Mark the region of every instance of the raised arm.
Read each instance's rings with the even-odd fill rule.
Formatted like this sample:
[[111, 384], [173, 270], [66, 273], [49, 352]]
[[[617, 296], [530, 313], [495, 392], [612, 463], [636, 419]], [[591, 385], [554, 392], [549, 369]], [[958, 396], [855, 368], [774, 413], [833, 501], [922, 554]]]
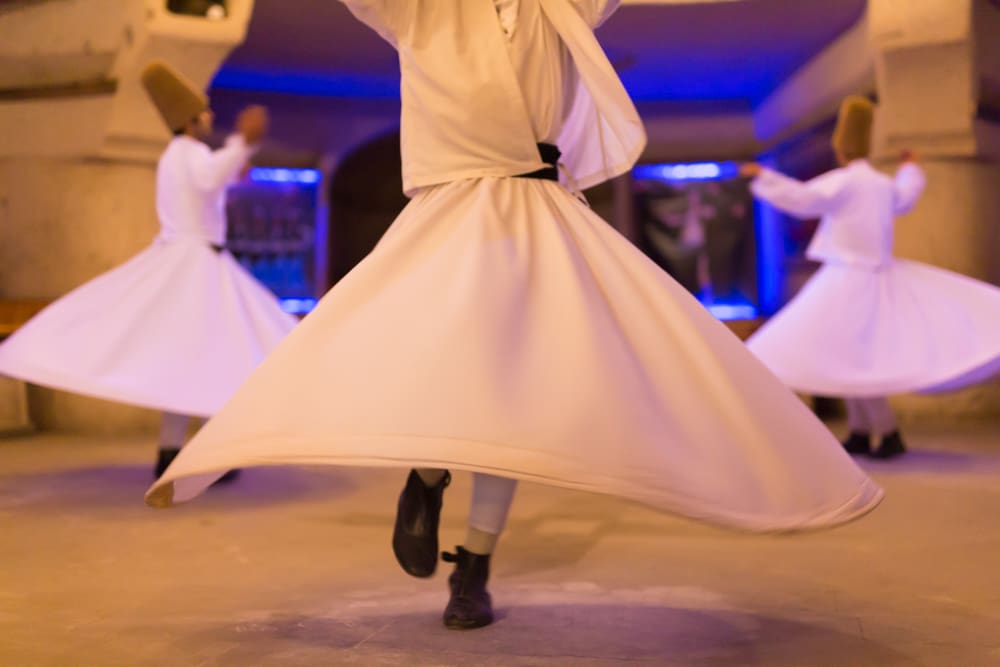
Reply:
[[213, 151], [204, 146], [204, 150], [191, 151], [187, 161], [188, 167], [192, 172], [194, 184], [203, 191], [213, 191], [220, 190], [232, 182], [247, 163], [254, 150], [239, 133], [229, 136], [223, 148]]
[[394, 47], [398, 46], [398, 37], [404, 29], [412, 14], [416, 9], [419, 0], [341, 0], [355, 17], [376, 32]]
[[765, 167], [760, 169], [760, 174], [751, 182], [751, 192], [758, 198], [793, 216], [805, 219], [819, 217], [829, 212], [840, 190], [842, 180], [840, 171], [829, 172], [806, 182], [796, 180]]
[[894, 214], [899, 215], [906, 213], [913, 208], [926, 187], [926, 177], [924, 172], [916, 162], [908, 161], [902, 165], [896, 173], [894, 181]]
[[621, 3], [621, 0], [571, 0], [571, 3], [589, 26], [593, 29], [598, 27], [612, 15], [617, 10]]
[[239, 112], [236, 122], [237, 132], [229, 137], [222, 149], [211, 151], [203, 145], [189, 154], [188, 165], [192, 172], [196, 186], [205, 191], [213, 191], [220, 190], [234, 180], [268, 130], [269, 124], [269, 114], [263, 106], [252, 105]]

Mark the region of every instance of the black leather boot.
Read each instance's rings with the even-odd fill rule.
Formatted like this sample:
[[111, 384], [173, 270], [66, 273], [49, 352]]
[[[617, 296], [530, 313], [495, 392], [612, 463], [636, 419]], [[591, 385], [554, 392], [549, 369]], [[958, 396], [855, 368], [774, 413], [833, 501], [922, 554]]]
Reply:
[[178, 454], [180, 450], [175, 448], [158, 448], [157, 460], [154, 466], [154, 474], [157, 479], [162, 476], [163, 473]]
[[493, 622], [491, 597], [486, 588], [489, 572], [490, 556], [474, 554], [458, 546], [455, 554], [444, 552], [441, 557], [446, 561], [455, 563], [455, 571], [449, 576], [450, 599], [443, 615], [444, 625], [450, 629], [472, 629], [486, 626]]
[[411, 470], [405, 486], [399, 497], [392, 542], [393, 551], [400, 566], [411, 576], [424, 578], [432, 576], [436, 569], [438, 558], [438, 529], [444, 489], [448, 486], [451, 480], [450, 472], [446, 471], [442, 479], [432, 487], [428, 487], [421, 479], [416, 470]]
[[842, 443], [844, 448], [849, 454], [856, 455], [871, 455], [870, 434], [866, 433], [852, 431], [846, 440]]
[[887, 459], [899, 456], [905, 453], [906, 449], [904, 443], [898, 430], [883, 436], [879, 446], [871, 455], [874, 459]]

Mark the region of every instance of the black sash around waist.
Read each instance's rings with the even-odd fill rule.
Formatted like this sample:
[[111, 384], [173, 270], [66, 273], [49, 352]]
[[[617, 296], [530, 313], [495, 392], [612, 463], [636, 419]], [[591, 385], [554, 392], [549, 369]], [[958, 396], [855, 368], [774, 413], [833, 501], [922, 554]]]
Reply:
[[516, 177], [529, 178], [534, 178], [546, 180], [558, 181], [558, 170], [557, 166], [561, 152], [555, 144], [539, 143], [537, 145], [542, 161], [551, 166], [542, 168], [538, 170], [528, 173], [515, 175]]

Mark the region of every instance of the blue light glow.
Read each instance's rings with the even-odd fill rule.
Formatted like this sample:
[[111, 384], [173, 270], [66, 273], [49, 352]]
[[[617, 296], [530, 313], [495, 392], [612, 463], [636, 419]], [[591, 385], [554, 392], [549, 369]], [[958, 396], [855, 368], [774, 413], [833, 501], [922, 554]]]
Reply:
[[[767, 316], [771, 316], [779, 310], [782, 304], [783, 286], [785, 281], [784, 258], [784, 237], [782, 215], [778, 210], [761, 200], [755, 199], [754, 204], [755, 235], [757, 256], [756, 261], [758, 276], [758, 299], [762, 313]], [[760, 158], [760, 163], [773, 168], [778, 167], [772, 154]]]
[[757, 246], [758, 292], [762, 312], [767, 315], [773, 315], [781, 306], [783, 275], [783, 245], [781, 214], [771, 206], [758, 200], [754, 203]]
[[698, 163], [663, 164], [650, 164], [636, 166], [633, 170], [633, 176], [640, 180], [656, 180], [672, 182], [685, 181], [707, 181], [734, 178], [738, 176], [738, 165], [734, 162], [700, 162]]
[[268, 183], [282, 183], [315, 184], [321, 180], [321, 171], [314, 169], [269, 168], [257, 167], [250, 170], [250, 179], [255, 182]]
[[285, 298], [280, 300], [280, 305], [283, 310], [288, 313], [298, 315], [304, 315], [312, 311], [319, 301], [314, 298]]
[[715, 303], [703, 304], [706, 308], [713, 316], [722, 321], [751, 320], [756, 319], [758, 315], [757, 309], [751, 303], [727, 303], [713, 302]]
[[377, 99], [398, 100], [400, 96], [398, 73], [388, 76], [367, 76], [350, 73], [315, 72], [299, 71], [278, 71], [259, 69], [224, 67], [216, 75], [210, 87], [224, 89], [262, 91], [301, 95], [363, 99]]

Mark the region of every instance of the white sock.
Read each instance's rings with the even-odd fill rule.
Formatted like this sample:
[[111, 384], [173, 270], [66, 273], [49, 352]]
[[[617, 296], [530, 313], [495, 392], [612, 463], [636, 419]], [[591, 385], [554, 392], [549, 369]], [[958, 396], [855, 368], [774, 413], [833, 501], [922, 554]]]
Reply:
[[159, 441], [159, 445], [160, 449], [181, 449], [186, 441], [187, 429], [190, 418], [188, 416], [167, 412], [162, 413]]
[[469, 525], [466, 540], [465, 549], [475, 554], [488, 555], [492, 553], [498, 540], [504, 529], [517, 484], [516, 480], [475, 472], [473, 479], [473, 490], [469, 518]]

